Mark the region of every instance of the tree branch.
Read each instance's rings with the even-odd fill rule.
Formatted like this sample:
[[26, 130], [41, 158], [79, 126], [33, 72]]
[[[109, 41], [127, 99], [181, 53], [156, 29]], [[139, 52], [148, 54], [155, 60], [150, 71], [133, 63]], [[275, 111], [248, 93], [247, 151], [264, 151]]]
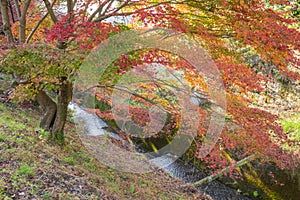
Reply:
[[[114, 1], [112, 0], [111, 0], [107, 6], [106, 7], [104, 11], [103, 10], [103, 14], [107, 13], [107, 12], [111, 7]], [[125, 6], [129, 4], [126, 2], [118, 8], [116, 9], [121, 9]], [[100, 11], [99, 13], [99, 17], [101, 15]]]
[[16, 7], [16, 12], [19, 20], [21, 17], [21, 12], [19, 2], [18, 0], [14, 0], [14, 3]]
[[47, 17], [49, 15], [48, 11], [43, 17], [41, 20], [39, 20], [35, 27], [34, 27], [28, 36], [25, 42], [25, 43], [29, 43], [29, 42], [37, 30], [41, 24]]
[[253, 154], [237, 162], [235, 165], [226, 167], [216, 174], [211, 175], [200, 180], [192, 184], [196, 187], [197, 187], [210, 182], [220, 177], [225, 173], [229, 172], [229, 171], [232, 167], [237, 168], [255, 159], [256, 156]]
[[111, 13], [110, 14], [106, 14], [107, 11], [110, 6], [108, 6], [105, 10], [101, 15], [102, 16], [97, 16], [99, 17], [95, 20], [93, 21], [98, 22], [99, 22], [112, 16], [113, 16], [113, 14], [118, 12], [120, 10], [128, 5], [131, 5], [127, 2], [124, 3], [117, 8]]
[[168, 113], [172, 113], [171, 112], [165, 109], [152, 100], [142, 96], [138, 94], [133, 91], [129, 90], [125, 87], [123, 87], [115, 85], [95, 85], [97, 86], [93, 86], [89, 88], [88, 88], [81, 93], [84, 93], [95, 88], [110, 88], [125, 92], [126, 92], [133, 95], [146, 101], [152, 104], [157, 107], [161, 110]]
[[[29, 42], [37, 30], [41, 24], [47, 17], [49, 14], [49, 12], [47, 12], [38, 22], [32, 30], [28, 36], [25, 42], [25, 43], [29, 43]], [[51, 5], [51, 9], [53, 7], [56, 1], [57, 0], [54, 0]]]
[[95, 18], [94, 22], [99, 22], [106, 19], [111, 17], [114, 16], [127, 16], [140, 12], [153, 8], [154, 8], [161, 5], [168, 4], [182, 4], [187, 1], [186, 0], [179, 2], [174, 1], [170, 0], [172, 1], [167, 1], [158, 3], [148, 6], [144, 8], [139, 9], [135, 11], [129, 12], [119, 13], [117, 12], [124, 8], [126, 8], [125, 7], [133, 5], [133, 3], [127, 2], [125, 2], [117, 8], [110, 13], [105, 13], [105, 12], [100, 16], [96, 19]]
[[16, 23], [15, 22], [19, 20], [17, 19], [16, 21], [15, 19], [13, 10], [12, 5], [10, 1], [8, 1], [8, 4], [11, 16], [12, 20], [12, 23]]
[[54, 23], [58, 22], [57, 21], [57, 17], [56, 17], [52, 7], [49, 1], [47, 0], [43, 0], [48, 12], [49, 13], [51, 18]]
[[88, 19], [89, 22], [91, 22], [97, 14], [98, 12], [100, 14], [107, 3], [111, 2], [111, 3], [115, 0], [107, 0], [100, 5], [99, 6], [91, 15]]

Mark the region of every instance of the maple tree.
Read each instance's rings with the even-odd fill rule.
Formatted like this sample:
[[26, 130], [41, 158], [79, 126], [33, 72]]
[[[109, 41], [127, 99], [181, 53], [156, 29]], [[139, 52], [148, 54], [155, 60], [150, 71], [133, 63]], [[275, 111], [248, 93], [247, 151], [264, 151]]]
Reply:
[[[40, 1], [33, 1], [29, 0], [16, 4], [19, 21], [16, 27], [8, 16], [8, 0], [3, 0], [1, 3], [1, 12], [4, 30], [7, 41], [7, 46], [17, 48], [17, 50], [12, 52], [3, 63], [6, 71], [11, 73], [12, 72], [21, 86], [16, 89], [25, 88], [33, 90], [31, 98], [35, 97], [43, 110], [44, 114], [41, 120], [41, 127], [51, 131], [51, 138], [63, 141], [63, 129], [66, 118], [67, 106], [71, 98], [72, 82], [70, 78], [72, 74], [61, 73], [60, 70], [65, 69], [59, 67], [49, 73], [53, 79], [38, 78], [35, 76], [43, 76], [44, 72], [47, 75], [50, 69], [60, 61], [52, 63], [45, 55], [50, 54], [57, 55], [59, 51], [55, 51], [45, 47], [46, 54], [38, 59], [34, 59], [34, 55], [38, 54], [34, 46], [46, 43], [57, 46], [55, 47], [64, 51], [60, 52], [68, 55], [68, 53], [80, 55], [86, 53], [97, 44], [105, 39], [111, 34], [122, 30], [122, 26], [104, 20], [116, 16], [125, 16], [129, 14], [121, 12], [123, 8], [131, 6], [140, 6], [145, 5], [145, 7], [136, 9], [133, 13], [147, 13], [150, 9], [158, 7], [160, 4], [167, 5], [167, 3], [162, 3], [142, 1], [126, 1], [122, 2], [116, 1], [77, 1], [67, 0], [65, 5], [61, 2], [44, 0], [42, 5]], [[56, 104], [39, 85], [42, 84], [54, 84], [58, 91], [58, 101]], [[28, 77], [23, 74], [27, 72], [28, 65], [38, 68], [43, 59], [49, 62], [41, 69], [37, 69], [30, 73]], [[26, 63], [20, 63], [12, 62], [15, 68], [9, 64], [20, 52]], [[32, 37], [37, 35], [44, 35], [45, 41], [37, 40], [31, 41]], [[42, 29], [44, 21], [47, 21], [48, 29]], [[25, 44], [32, 42], [33, 47], [29, 48]], [[2, 51], [7, 48], [3, 47], [1, 52], [7, 55], [8, 51]], [[90, 10], [91, 6], [96, 8], [92, 13]], [[76, 66], [77, 60], [74, 65], [70, 64], [72, 66]], [[37, 23], [32, 27], [33, 22]], [[66, 59], [63, 56], [59, 58]], [[30, 27], [31, 31], [27, 32]], [[66, 72], [73, 72], [72, 70]], [[13, 27], [9, 26], [13, 24]]]
[[[38, 23], [33, 26], [32, 32], [26, 32], [26, 20], [32, 19], [28, 14], [28, 7], [40, 5], [37, 1], [24, 1], [21, 5], [23, 18], [20, 22], [19, 39], [18, 45], [13, 41], [12, 36], [17, 37], [16, 32], [6, 26], [5, 33], [9, 45], [16, 45], [16, 49], [7, 57], [3, 65], [6, 71], [15, 73], [20, 84], [15, 91], [22, 95], [18, 95], [21, 99], [25, 99], [24, 95], [31, 91], [30, 99], [36, 98], [43, 109], [45, 114], [41, 121], [41, 126], [51, 131], [53, 138], [62, 139], [68, 104], [71, 98], [73, 76], [83, 58], [92, 48], [112, 35], [134, 27], [134, 25], [163, 27], [186, 33], [198, 41], [211, 55], [222, 75], [227, 95], [227, 115], [228, 121], [217, 144], [209, 155], [201, 159], [208, 163], [210, 168], [221, 169], [247, 156], [254, 154], [261, 160], [275, 163], [282, 168], [295, 168], [298, 163], [299, 156], [282, 148], [283, 143], [294, 144], [288, 138], [277, 121], [280, 117], [260, 109], [251, 107], [251, 100], [247, 95], [252, 92], [261, 93], [264, 89], [264, 85], [275, 80], [276, 76], [293, 81], [300, 80], [299, 69], [300, 64], [299, 53], [300, 42], [298, 14], [295, 8], [282, 10], [275, 9], [276, 5], [284, 5], [288, 7], [291, 2], [282, 0], [264, 2], [258, 0], [242, 1], [234, 0], [192, 1], [188, 0], [176, 1], [135, 1], [131, 0], [121, 1], [106, 0], [102, 1], [77, 1], [67, 0], [65, 5], [55, 1], [43, 0], [43, 6], [37, 11], [39, 15], [32, 20]], [[197, 88], [199, 94], [205, 90], [202, 77], [197, 77], [196, 73], [189, 64], [165, 52], [152, 49], [124, 54], [110, 66], [104, 79], [99, 83], [109, 92], [115, 81], [125, 73], [139, 64], [156, 62], [174, 69], [184, 71], [191, 88]], [[140, 85], [141, 89], [133, 101], [137, 106], [133, 106], [131, 112], [140, 116], [132, 119], [142, 125], [149, 123], [149, 117], [139, 104], [156, 104], [173, 114], [173, 118], [167, 126], [165, 131], [178, 128], [177, 107], [171, 91], [161, 92], [165, 82], [156, 81], [156, 87]], [[257, 72], [248, 65], [244, 51], [259, 55], [263, 60], [274, 64], [267, 74]], [[132, 22], [128, 25], [114, 23], [108, 19], [121, 16], [128, 17]], [[199, 134], [195, 141], [200, 146], [207, 127], [203, 121], [203, 126], [199, 126]], [[6, 0], [1, 0], [2, 18], [6, 24], [11, 24], [6, 16]], [[57, 90], [58, 96], [57, 103], [52, 100], [45, 91], [50, 89]], [[44, 37], [46, 41], [25, 39], [34, 34], [38, 34]], [[44, 48], [45, 54], [39, 54], [40, 48], [39, 43], [56, 46]], [[199, 110], [204, 117], [209, 115], [210, 111], [204, 108]], [[111, 113], [97, 113], [103, 117], [112, 118]], [[38, 28], [46, 20], [49, 27], [45, 29]], [[109, 99], [99, 95], [99, 99], [110, 103]], [[32, 46], [23, 46], [24, 43], [32, 42]], [[16, 61], [20, 54], [23, 60]], [[80, 56], [75, 60], [74, 55]]]
[[[261, 109], [251, 107], [251, 98], [247, 97], [250, 92], [263, 93], [265, 86], [269, 83], [279, 80], [299, 81], [299, 35], [299, 29], [298, 20], [294, 18], [295, 9], [276, 10], [272, 7], [279, 4], [288, 6], [291, 2], [281, 1], [271, 1], [267, 4], [261, 1], [211, 1], [207, 2], [187, 1], [182, 4], [177, 2], [172, 13], [167, 16], [170, 23], [164, 23], [164, 19], [160, 18], [161, 14], [154, 12], [150, 14], [136, 13], [135, 22], [141, 21], [144, 25], [155, 24], [159, 26], [172, 28], [179, 31], [192, 34], [210, 53], [222, 74], [227, 91], [227, 100], [228, 106], [227, 113], [230, 120], [227, 124], [220, 139], [212, 152], [202, 160], [207, 162], [211, 168], [222, 168], [254, 153], [262, 161], [274, 162], [282, 168], [295, 168], [299, 161], [299, 156], [282, 149], [282, 144], [297, 145], [296, 141], [290, 141], [278, 122], [279, 116], [272, 114]], [[252, 54], [259, 54], [264, 61], [273, 64], [271, 69], [260, 69], [268, 73], [259, 73], [249, 66], [245, 57], [244, 49]], [[133, 61], [132, 57], [126, 55], [117, 63], [121, 68], [115, 72], [125, 73], [133, 65], [138, 65], [140, 61]], [[175, 62], [178, 69], [188, 69], [187, 65], [181, 65]], [[169, 61], [159, 61], [167, 66]], [[154, 52], [150, 52], [147, 58], [151, 58]], [[157, 53], [156, 58], [163, 54]], [[148, 59], [142, 59], [144, 63]], [[201, 144], [201, 138], [197, 141]]]

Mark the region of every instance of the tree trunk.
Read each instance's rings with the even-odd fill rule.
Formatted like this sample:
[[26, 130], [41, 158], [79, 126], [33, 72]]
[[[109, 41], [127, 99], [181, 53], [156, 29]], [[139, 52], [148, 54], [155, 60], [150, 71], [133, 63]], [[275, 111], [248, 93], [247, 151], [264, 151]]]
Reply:
[[64, 81], [65, 82], [61, 85], [60, 90], [58, 96], [57, 109], [56, 116], [51, 133], [49, 139], [61, 145], [65, 144], [64, 143], [64, 128], [67, 116], [68, 109], [68, 105], [71, 100], [72, 96], [72, 84], [68, 82]]
[[56, 23], [57, 22], [57, 18], [53, 10], [49, 1], [47, 0], [43, 0], [49, 14], [53, 22]]
[[25, 42], [26, 36], [26, 17], [27, 13], [31, 0], [26, 0], [22, 10], [21, 17], [18, 19], [20, 20], [19, 23], [19, 30], [20, 42], [23, 43]]
[[21, 12], [20, 7], [19, 0], [14, 0], [14, 5], [15, 3], [16, 12], [19, 20], [21, 17]]
[[41, 118], [40, 123], [40, 127], [48, 131], [50, 131], [51, 128], [54, 122], [54, 121], [56, 114], [57, 108], [56, 103], [43, 91], [41, 91], [37, 94], [36, 99], [40, 106], [43, 113], [43, 115]]
[[6, 0], [0, 0], [1, 3], [0, 3], [2, 18], [3, 26], [3, 30], [5, 34], [8, 44], [12, 44], [14, 42], [12, 32], [11, 33], [10, 21], [8, 11], [8, 1]]

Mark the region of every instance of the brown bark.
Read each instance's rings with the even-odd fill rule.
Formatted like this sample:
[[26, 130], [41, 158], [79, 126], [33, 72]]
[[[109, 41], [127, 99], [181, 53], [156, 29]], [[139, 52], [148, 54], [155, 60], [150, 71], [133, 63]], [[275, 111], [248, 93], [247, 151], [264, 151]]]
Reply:
[[73, 2], [72, 0], [71, 0], [67, 0], [67, 11], [69, 14], [73, 12], [73, 7], [74, 9]]
[[[59, 89], [58, 99], [57, 100], [57, 110], [53, 126], [51, 132], [49, 136], [49, 140], [51, 140], [58, 144], [63, 145], [64, 143], [64, 128], [67, 116], [68, 109], [68, 105], [71, 100], [72, 96], [72, 85], [65, 77], [61, 77], [61, 85]], [[50, 0], [43, 0], [43, 1], [52, 20], [55, 24], [57, 22], [57, 18], [54, 12], [52, 7], [54, 3], [51, 5], [49, 1]], [[67, 46], [67, 42], [58, 40], [56, 46], [59, 49], [65, 49]], [[71, 0], [67, 0], [67, 5], [68, 13], [71, 14], [73, 10], [74, 6], [72, 1]]]
[[56, 116], [51, 133], [51, 134], [49, 139], [59, 144], [64, 144], [64, 128], [67, 116], [68, 109], [68, 105], [71, 100], [72, 96], [72, 84], [66, 81], [64, 81], [60, 88], [60, 90], [58, 96], [57, 109]]
[[26, 36], [26, 17], [27, 13], [31, 0], [26, 0], [22, 10], [21, 16], [19, 20], [19, 32], [20, 42], [23, 43], [25, 42]]
[[40, 106], [43, 113], [43, 115], [41, 118], [40, 123], [40, 127], [48, 131], [50, 131], [51, 127], [53, 124], [56, 114], [57, 108], [56, 103], [43, 91], [41, 91], [37, 94], [36, 99]]
[[18, 19], [19, 18], [15, 19], [14, 12], [12, 5], [10, 1], [8, 1], [8, 5], [11, 16], [12, 23], [15, 23]]
[[48, 12], [49, 13], [51, 18], [54, 23], [58, 22], [57, 21], [57, 18], [53, 10], [52, 6], [48, 0], [43, 0]]
[[6, 0], [0, 0], [1, 3], [0, 3], [2, 18], [3, 26], [3, 30], [5, 34], [8, 44], [12, 44], [14, 42], [13, 37], [11, 30], [10, 21], [8, 11], [8, 1]]
[[19, 0], [14, 0], [15, 8], [16, 6], [16, 12], [19, 20], [21, 17], [21, 12], [20, 7]]
[[65, 80], [66, 81], [62, 81], [62, 85], [60, 87], [58, 96], [56, 104], [44, 91], [41, 91], [37, 94], [36, 99], [40, 106], [43, 113], [43, 115], [41, 118], [40, 123], [40, 127], [50, 132], [49, 136], [49, 140], [60, 145], [64, 145], [64, 128], [67, 116], [68, 109], [68, 105], [71, 100], [72, 96], [72, 84], [68, 82]]

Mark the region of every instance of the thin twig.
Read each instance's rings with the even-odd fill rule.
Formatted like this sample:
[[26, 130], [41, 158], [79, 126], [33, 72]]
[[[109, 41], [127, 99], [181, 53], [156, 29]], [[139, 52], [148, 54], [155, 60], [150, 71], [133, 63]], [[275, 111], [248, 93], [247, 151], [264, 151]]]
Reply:
[[[32, 30], [28, 36], [25, 42], [25, 43], [29, 43], [29, 42], [37, 30], [41, 24], [47, 17], [49, 14], [49, 12], [48, 12], [41, 18], [43, 19], [40, 19], [36, 25]], [[53, 7], [56, 1], [57, 0], [54, 0], [51, 6], [51, 8]]]

